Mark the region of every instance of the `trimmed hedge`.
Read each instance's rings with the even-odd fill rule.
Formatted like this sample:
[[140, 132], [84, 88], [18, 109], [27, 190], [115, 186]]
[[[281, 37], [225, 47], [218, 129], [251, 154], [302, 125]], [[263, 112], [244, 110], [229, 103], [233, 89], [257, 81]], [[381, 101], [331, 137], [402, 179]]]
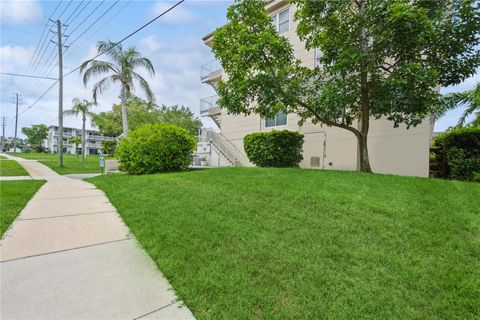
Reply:
[[300, 162], [303, 158], [302, 152], [304, 140], [304, 136], [299, 133], [286, 130], [275, 130], [268, 132], [261, 132], [249, 134], [244, 137], [244, 149], [250, 161], [256, 165], [262, 167], [298, 167]]
[[445, 175], [447, 178], [480, 182], [480, 126], [475, 126], [473, 127], [467, 127], [455, 128], [440, 135], [435, 140], [435, 145], [440, 148], [447, 170], [446, 169]]
[[145, 125], [131, 132], [128, 137], [121, 139], [116, 152], [120, 162], [120, 169], [130, 174], [149, 174], [163, 172], [171, 172], [185, 170], [192, 161], [196, 143], [196, 139], [191, 136], [187, 130], [174, 125], [165, 125], [155, 124], [153, 125]]

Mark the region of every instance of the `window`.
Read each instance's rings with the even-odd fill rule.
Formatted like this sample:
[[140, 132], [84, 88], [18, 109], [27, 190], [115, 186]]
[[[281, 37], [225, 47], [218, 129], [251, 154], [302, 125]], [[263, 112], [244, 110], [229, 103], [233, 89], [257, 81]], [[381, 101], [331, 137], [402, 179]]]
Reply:
[[274, 118], [269, 118], [265, 120], [265, 125], [266, 127], [270, 127], [286, 125], [287, 123], [287, 116], [284, 112], [280, 111], [279, 111]]
[[320, 49], [316, 48], [314, 52], [314, 67], [319, 67], [320, 65], [320, 58], [322, 57], [322, 53]]
[[277, 31], [281, 34], [285, 32], [289, 31], [289, 8], [286, 9], [272, 16], [272, 21]]

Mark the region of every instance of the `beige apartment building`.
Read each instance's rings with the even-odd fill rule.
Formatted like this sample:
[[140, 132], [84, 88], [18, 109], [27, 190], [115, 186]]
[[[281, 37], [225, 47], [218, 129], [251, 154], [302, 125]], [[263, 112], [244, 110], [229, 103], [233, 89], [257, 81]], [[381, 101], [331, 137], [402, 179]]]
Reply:
[[[357, 140], [351, 132], [339, 128], [317, 125], [308, 122], [301, 126], [298, 125], [298, 117], [292, 113], [287, 115], [280, 113], [273, 119], [263, 119], [256, 115], [245, 116], [228, 114], [227, 110], [218, 108], [216, 104], [217, 96], [212, 96], [200, 100], [200, 107], [201, 115], [211, 117], [219, 127], [220, 132], [214, 130], [202, 133], [202, 137], [198, 152], [203, 164], [214, 166], [236, 165], [251, 166], [243, 150], [243, 137], [250, 133], [285, 129], [299, 132], [305, 135], [304, 141], [302, 168], [312, 168], [342, 170], [358, 170], [358, 155]], [[403, 175], [427, 177], [429, 172], [429, 149], [433, 128], [433, 122], [427, 119], [415, 128], [406, 129], [406, 125], [395, 128], [392, 121], [372, 119], [370, 126], [368, 145], [372, 170], [377, 173], [385, 173]], [[295, 7], [284, 0], [275, 0], [267, 3], [266, 9], [279, 33], [287, 38], [292, 44], [297, 58], [301, 60], [304, 65], [312, 68], [316, 66], [319, 52], [307, 50], [296, 34], [297, 22], [293, 20]], [[215, 60], [202, 66], [201, 71], [201, 79], [203, 83], [211, 85], [215, 89], [216, 83], [224, 77], [220, 64]], [[213, 32], [202, 38], [205, 44], [211, 47]]]

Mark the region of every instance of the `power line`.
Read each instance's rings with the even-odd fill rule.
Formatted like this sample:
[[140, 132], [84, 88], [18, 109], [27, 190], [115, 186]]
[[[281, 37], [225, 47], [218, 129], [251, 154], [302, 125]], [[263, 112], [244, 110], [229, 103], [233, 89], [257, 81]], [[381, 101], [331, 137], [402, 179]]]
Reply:
[[89, 19], [92, 15], [105, 1], [106, 0], [102, 0], [97, 7], [96, 7], [78, 24], [71, 32], [70, 30], [70, 34], [73, 34], [81, 25], [85, 23], [85, 21]]
[[[50, 52], [50, 53], [43, 64], [44, 65], [43, 70], [39, 73], [44, 76], [49, 77], [56, 65], [51, 65], [55, 60], [58, 56], [58, 52], [54, 46]], [[101, 0], [103, 1], [91, 11], [78, 25], [72, 32], [73, 33], [78, 27], [82, 26], [85, 21], [100, 7], [105, 0]], [[42, 61], [49, 47], [50, 43], [52, 40], [52, 38], [45, 48], [42, 53], [40, 59], [37, 59], [37, 63], [33, 71], [36, 72]], [[31, 86], [33, 87], [29, 89], [28, 97], [37, 90], [42, 85], [40, 84]], [[72, 24], [82, 11], [87, 7], [91, 0], [77, 13], [77, 15], [70, 21]], [[68, 4], [63, 10], [61, 14], [58, 16], [57, 20], [61, 19], [61, 16], [65, 13], [68, 6]], [[67, 20], [73, 15], [71, 14]], [[31, 82], [27, 83], [30, 84]]]
[[[109, 49], [98, 54], [94, 57], [88, 60], [94, 60], [105, 53], [109, 51], [114, 47], [120, 44], [124, 41], [131, 37], [151, 24], [166, 14], [185, 1], [186, 0], [180, 0], [173, 5], [169, 8], [148, 22], [129, 34], [117, 42]], [[65, 77], [80, 69], [81, 66], [77, 67], [66, 74], [63, 76]]]
[[38, 76], [33, 75], [29, 75], [13, 73], [0, 72], [1, 75], [5, 75], [21, 77], [32, 78], [43, 79], [54, 80], [58, 80], [54, 78], [53, 78]]
[[[40, 43], [41, 43], [47, 29], [49, 23], [49, 19], [53, 16], [58, 9], [62, 2], [62, 0], [59, 1], [59, 2], [53, 11], [50, 15], [46, 22], [41, 35], [37, 43], [35, 48], [34, 53], [30, 59], [26, 69], [25, 73], [31, 73], [30, 71], [32, 70], [34, 62], [33, 62], [37, 57], [36, 55], [38, 51], [39, 53]], [[21, 92], [25, 89], [26, 86], [29, 81], [25, 81], [23, 87], [22, 85], [20, 93]], [[41, 46], [43, 47], [46, 41], [47, 37], [46, 36]]]
[[[35, 60], [34, 63], [35, 66], [33, 72], [29, 73], [35, 73], [38, 68], [42, 63], [43, 58], [48, 49], [50, 45], [50, 42], [46, 42], [48, 35], [44, 39], [40, 52], [44, 46], [46, 46], [42, 53], [39, 59]], [[62, 17], [74, 1], [68, 1], [67, 5], [64, 8], [60, 14], [58, 15], [56, 20], [62, 20]], [[43, 64], [48, 68], [48, 65], [53, 62], [56, 56], [52, 58], [51, 63], [49, 60], [55, 52], [55, 46]], [[61, 0], [54, 11], [50, 16], [47, 21], [46, 26], [48, 26], [49, 21], [52, 21], [52, 18], [55, 13], [63, 0]], [[28, 91], [28, 97], [38, 88], [37, 84], [34, 91], [32, 87]], [[26, 83], [22, 90], [28, 88], [32, 82], [31, 81]], [[48, 72], [42, 72], [44, 75]], [[38, 59], [38, 54], [37, 57]]]
[[[102, 25], [98, 28], [88, 37], [80, 44], [75, 47], [76, 48], [82, 48], [84, 44], [94, 36], [98, 34], [98, 32], [104, 28], [117, 16], [132, 2], [132, 0], [128, 0], [130, 1], [127, 1], [123, 7], [122, 7], [116, 12]], [[70, 55], [77, 56], [71, 52], [68, 54]], [[68, 48], [69, 50], [72, 46], [72, 43], [71, 43]]]
[[80, 7], [83, 3], [86, 0], [82, 0], [70, 15], [65, 21], [65, 24], [67, 24], [69, 20], [75, 13]]
[[[71, 22], [75, 21], [80, 14], [87, 8], [85, 7], [88, 7], [92, 0], [89, 0], [84, 6], [75, 16], [71, 21]], [[71, 24], [70, 23], [67, 18], [67, 20], [65, 23]]]
[[[113, 46], [107, 50], [99, 53], [95, 56], [88, 60], [94, 60], [109, 51], [113, 49], [113, 47], [117, 46], [134, 35], [142, 30], [166, 14], [178, 6], [186, 0], [180, 0], [170, 7], [149, 21], [117, 42], [113, 44]], [[24, 110], [18, 115], [23, 114], [30, 109], [42, 99], [59, 81], [58, 78], [48, 89], [43, 92], [43, 94]], [[80, 69], [81, 65], [80, 65], [64, 75], [63, 79], [76, 71]]]
[[41, 96], [25, 109], [17, 115], [21, 115], [23, 114], [30, 109], [40, 101], [58, 82], [58, 78]]
[[67, 5], [59, 16], [58, 19], [60, 19], [60, 18], [65, 12], [73, 2], [74, 1], [69, 1]]
[[87, 32], [103, 17], [120, 1], [118, 0], [116, 0], [113, 4], [112, 6], [111, 6], [100, 16], [86, 29], [77, 37], [69, 44], [70, 46], [74, 43]]

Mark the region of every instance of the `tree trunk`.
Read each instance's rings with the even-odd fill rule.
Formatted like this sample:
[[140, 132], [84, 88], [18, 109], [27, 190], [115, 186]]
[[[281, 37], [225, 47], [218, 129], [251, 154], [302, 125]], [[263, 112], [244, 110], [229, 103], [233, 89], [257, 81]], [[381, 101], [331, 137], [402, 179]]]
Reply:
[[368, 149], [368, 145], [367, 140], [368, 134], [366, 134], [360, 133], [360, 135], [356, 137], [358, 141], [359, 159], [359, 165], [360, 163], [359, 170], [362, 172], [372, 172], [370, 165], [369, 158]]
[[[357, 135], [358, 143], [360, 166], [360, 172], [372, 172], [369, 161], [367, 140], [369, 129], [369, 95], [368, 72], [364, 61], [362, 59], [360, 66], [360, 113], [361, 111], [359, 134]], [[358, 2], [359, 8], [359, 16], [361, 19], [360, 23], [361, 23], [359, 39], [360, 52], [367, 53], [367, 41], [366, 28], [364, 27], [365, 5], [365, 1], [361, 0]]]
[[121, 94], [122, 102], [122, 121], [123, 133], [124, 137], [127, 137], [128, 135], [128, 122], [126, 105], [126, 101], [127, 99], [126, 94], [126, 90], [125, 85], [122, 84], [122, 90]]
[[82, 155], [82, 161], [86, 161], [86, 132], [85, 128], [86, 124], [86, 116], [84, 115], [82, 119]]

